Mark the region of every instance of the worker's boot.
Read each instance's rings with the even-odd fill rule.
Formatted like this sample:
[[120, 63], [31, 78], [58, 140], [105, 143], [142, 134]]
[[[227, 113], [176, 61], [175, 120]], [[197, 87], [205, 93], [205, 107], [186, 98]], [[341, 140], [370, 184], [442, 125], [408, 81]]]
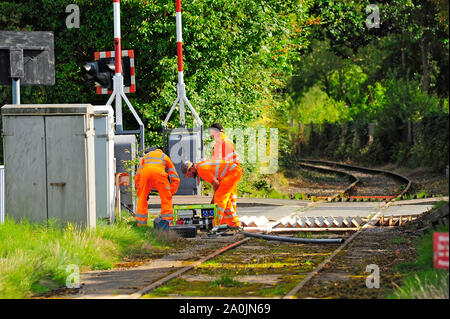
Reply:
[[243, 227], [241, 226], [229, 226], [229, 229], [233, 231], [238, 232], [243, 231]]

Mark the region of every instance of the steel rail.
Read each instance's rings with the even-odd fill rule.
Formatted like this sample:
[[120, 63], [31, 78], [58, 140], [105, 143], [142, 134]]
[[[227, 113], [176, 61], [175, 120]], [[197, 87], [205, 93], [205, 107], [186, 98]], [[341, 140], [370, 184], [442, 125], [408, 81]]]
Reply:
[[249, 241], [252, 238], [248, 237], [241, 240], [237, 241], [222, 248], [198, 260], [192, 264], [181, 269], [164, 277], [132, 294], [125, 297], [124, 299], [136, 299], [141, 297], [145, 294], [156, 288], [177, 277], [184, 273], [221, 254], [229, 250], [239, 246]]
[[305, 238], [287, 237], [268, 235], [258, 233], [242, 232], [242, 234], [248, 237], [252, 237], [262, 239], [276, 241], [288, 242], [299, 243], [319, 243], [317, 244], [324, 243], [342, 243], [344, 240], [341, 238]]
[[[340, 174], [344, 174], [348, 176], [352, 179], [354, 180], [350, 185], [346, 187], [343, 191], [339, 192], [332, 196], [315, 201], [306, 205], [303, 212], [305, 212], [314, 209], [318, 204], [323, 203], [327, 201], [332, 201], [333, 199], [343, 195], [348, 192], [357, 185], [360, 181], [357, 177], [349, 173], [334, 169], [330, 168], [325, 168], [319, 167], [312, 165], [299, 163], [300, 165], [308, 168], [313, 169], [330, 172], [335, 172]], [[293, 212], [295, 213], [290, 214], [290, 216], [297, 214], [298, 211]], [[274, 223], [275, 224], [280, 221], [279, 220]], [[266, 232], [268, 231], [267, 229]]]
[[347, 193], [357, 185], [360, 181], [356, 176], [350, 173], [339, 170], [338, 170], [331, 168], [325, 168], [299, 162], [299, 165], [305, 167], [312, 169], [323, 171], [332, 172], [341, 174], [349, 176], [353, 181], [345, 190], [334, 195], [333, 196], [325, 197], [323, 197], [329, 201], [330, 201], [338, 197]]
[[[239, 246], [251, 240], [251, 237], [257, 237], [266, 236], [267, 239], [276, 240], [282, 240], [287, 237], [271, 236], [256, 234], [244, 233], [247, 237], [226, 246], [198, 260], [190, 265], [185, 267], [166, 276], [130, 295], [125, 296], [121, 296], [121, 298], [132, 299], [140, 298], [154, 289], [163, 285], [169, 281], [213, 258], [223, 253]], [[366, 228], [370, 226], [382, 212], [385, 209], [390, 205], [391, 200], [387, 200], [373, 215], [369, 217], [369, 221], [359, 229], [345, 229], [348, 231], [356, 231], [353, 235], [346, 240], [323, 262], [310, 273], [308, 275], [304, 280], [291, 290], [284, 298], [291, 298], [317, 273], [336, 255]], [[360, 181], [357, 177], [347, 172], [329, 168], [318, 167], [310, 164], [300, 163], [302, 166], [314, 169], [336, 172], [341, 174], [345, 174], [351, 177], [353, 181], [345, 190], [327, 198], [328, 202], [333, 199], [346, 193], [358, 184]], [[320, 200], [307, 206], [311, 209], [315, 208], [318, 203], [325, 202], [325, 200]], [[402, 195], [409, 189], [410, 182], [407, 188], [403, 189]], [[354, 169], [360, 169], [369, 171], [372, 169], [358, 168], [351, 167]], [[299, 237], [298, 241], [305, 240], [300, 238]], [[308, 238], [308, 242], [312, 242], [312, 240]], [[321, 239], [325, 242], [329, 241]]]
[[[242, 233], [248, 237], [241, 240], [237, 241], [218, 250], [209, 255], [198, 260], [192, 264], [181, 269], [168, 275], [149, 285], [130, 295], [120, 298], [132, 299], [136, 299], [141, 297], [151, 291], [186, 272], [194, 268], [226, 251], [230, 250], [239, 246], [251, 240], [251, 237], [257, 237], [252, 234]], [[350, 176], [354, 180], [352, 184], [350, 185], [342, 192], [335, 194], [332, 198], [339, 196], [347, 191], [356, 185], [359, 181], [356, 177], [348, 173], [340, 172], [341, 174], [345, 174]], [[301, 239], [297, 238], [298, 242], [305, 240], [309, 242], [315, 242], [318, 240], [306, 239]], [[333, 239], [332, 242], [342, 242], [342, 240]], [[270, 236], [272, 240], [278, 239], [277, 236]], [[327, 240], [321, 239], [322, 242], [327, 242]], [[322, 201], [320, 201], [313, 203], [316, 204]], [[323, 169], [330, 171], [329, 169]]]
[[[354, 181], [343, 190], [331, 196], [324, 198], [318, 200], [308, 204], [301, 213], [304, 213], [317, 207], [318, 204], [331, 201], [336, 198], [344, 195], [356, 186], [360, 181], [356, 176], [350, 173], [338, 170], [331, 168], [325, 168], [316, 166], [309, 164], [298, 162], [299, 165], [307, 168], [321, 171], [338, 173], [339, 174], [348, 176]], [[283, 219], [287, 217], [283, 217], [275, 222], [271, 223], [269, 227], [267, 227], [256, 229], [249, 229], [244, 227], [244, 230], [252, 231], [261, 231], [267, 234], [279, 232], [279, 233], [286, 232], [290, 232], [293, 230], [289, 228], [278, 228], [275, 230], [274, 226], [278, 224]], [[298, 210], [289, 215], [289, 217], [298, 214]], [[348, 230], [355, 230], [353, 229], [345, 229]]]
[[407, 186], [394, 198], [387, 198], [381, 207], [370, 217], [369, 221], [353, 234], [341, 245], [325, 260], [311, 272], [298, 284], [282, 298], [284, 299], [293, 299], [298, 292], [336, 256], [340, 252], [352, 241], [366, 229], [374, 225], [377, 219], [392, 203], [394, 201], [404, 195], [409, 189], [411, 185], [411, 181], [406, 177], [399, 174], [384, 170], [374, 169], [326, 161], [314, 160], [300, 160], [300, 161], [312, 163], [324, 164], [328, 166], [337, 166], [368, 172], [382, 173], [387, 175], [407, 182]]
[[371, 225], [371, 222], [375, 221], [384, 209], [385, 209], [389, 206], [390, 202], [386, 202], [378, 211], [370, 220], [351, 236], [341, 245], [325, 260], [311, 272], [298, 284], [282, 298], [285, 299], [293, 299], [298, 292], [303, 287], [318, 273], [341, 251], [355, 238], [365, 229]]
[[400, 197], [407, 193], [410, 188], [412, 183], [410, 179], [403, 175], [393, 172], [385, 170], [372, 168], [363, 167], [335, 162], [330, 161], [318, 160], [300, 159], [299, 162], [303, 165], [306, 163], [314, 164], [313, 163], [336, 167], [347, 168], [354, 170], [357, 170], [365, 172], [383, 174], [387, 176], [395, 178], [395, 179], [403, 181], [407, 185], [403, 191], [395, 197], [395, 199]]

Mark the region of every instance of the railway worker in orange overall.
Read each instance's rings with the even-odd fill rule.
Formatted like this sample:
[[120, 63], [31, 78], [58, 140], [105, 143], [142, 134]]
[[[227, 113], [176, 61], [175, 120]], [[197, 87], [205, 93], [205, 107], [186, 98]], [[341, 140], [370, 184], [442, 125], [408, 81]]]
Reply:
[[[142, 159], [135, 176], [135, 184], [137, 191], [138, 201], [137, 205], [136, 218], [137, 226], [144, 226], [147, 224], [148, 216], [148, 206], [147, 199], [152, 189], [156, 189], [159, 194], [161, 202], [161, 210], [160, 217], [172, 224], [173, 222], [173, 211], [172, 196], [177, 192], [180, 182], [180, 180], [174, 165], [169, 157], [159, 149], [155, 149], [155, 150], [148, 152]], [[170, 184], [168, 178], [170, 178]]]
[[[222, 160], [235, 163], [239, 165], [239, 159], [235, 149], [235, 146], [232, 140], [231, 140], [225, 136], [223, 126], [219, 123], [215, 123], [209, 128], [211, 135], [215, 141], [212, 157], [213, 160]], [[230, 200], [233, 207], [235, 213], [237, 213], [237, 185], [232, 189], [232, 194]]]
[[[185, 162], [181, 165], [181, 170], [185, 177], [200, 178], [211, 184], [214, 190], [214, 194], [212, 202], [218, 205], [218, 211], [220, 216], [219, 220], [219, 224], [226, 224], [231, 227], [239, 227], [240, 223], [237, 215], [233, 209], [230, 199], [234, 188], [235, 188], [242, 176], [242, 169], [238, 164], [224, 161], [222, 160], [205, 160], [196, 164], [189, 161]], [[212, 226], [217, 226], [215, 220]]]

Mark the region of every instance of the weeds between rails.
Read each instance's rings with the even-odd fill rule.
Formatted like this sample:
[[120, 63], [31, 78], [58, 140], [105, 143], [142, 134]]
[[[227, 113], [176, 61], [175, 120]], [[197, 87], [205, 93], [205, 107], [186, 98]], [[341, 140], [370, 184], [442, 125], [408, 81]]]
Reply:
[[[218, 297], [222, 296], [235, 297], [239, 296], [266, 297], [289, 297], [298, 286], [298, 282], [304, 282], [314, 272], [318, 272], [323, 265], [330, 262], [332, 257], [343, 247], [356, 237], [358, 233], [353, 233], [343, 245], [330, 244], [326, 247], [309, 244], [277, 243], [264, 241], [260, 239], [246, 240], [239, 240], [198, 261], [192, 265], [184, 268], [163, 278], [129, 297], [134, 298], [149, 298], [175, 296], [185, 296]], [[385, 173], [363, 168], [346, 168], [342, 173], [353, 176], [364, 171], [370, 175]], [[359, 178], [353, 178], [354, 182], [344, 190], [347, 195], [350, 190], [360, 195], [361, 187], [355, 192], [354, 187], [359, 182]], [[382, 208], [396, 195], [386, 195], [386, 188], [384, 188], [374, 196], [384, 195], [388, 198]], [[409, 180], [407, 186], [400, 189], [400, 195], [404, 194], [410, 186]], [[321, 167], [323, 170], [336, 171], [336, 169], [328, 167]], [[344, 195], [344, 191], [332, 196], [336, 198]], [[276, 250], [270, 250], [270, 245], [276, 245]], [[392, 189], [398, 193], [399, 186]], [[268, 278], [273, 278], [271, 284]], [[384, 181], [378, 184], [385, 185]], [[220, 274], [220, 279], [215, 278]], [[396, 176], [391, 178], [400, 179]], [[351, 169], [355, 173], [350, 173]], [[189, 275], [185, 274], [189, 271]]]

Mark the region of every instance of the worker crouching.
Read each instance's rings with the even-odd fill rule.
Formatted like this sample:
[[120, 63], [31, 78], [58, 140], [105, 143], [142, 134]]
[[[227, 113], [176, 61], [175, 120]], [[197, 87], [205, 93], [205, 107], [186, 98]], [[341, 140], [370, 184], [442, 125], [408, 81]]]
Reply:
[[[233, 194], [233, 191], [236, 187], [242, 176], [242, 170], [240, 166], [235, 163], [233, 163], [221, 160], [206, 160], [196, 164], [188, 161], [183, 163], [181, 167], [181, 170], [185, 177], [200, 178], [211, 184], [214, 190], [213, 203], [218, 205], [218, 211], [220, 216], [219, 220], [219, 224], [226, 224], [231, 227], [240, 227], [240, 222], [230, 199]], [[212, 226], [217, 226], [215, 219]]]
[[135, 183], [138, 199], [136, 215], [136, 221], [138, 226], [146, 226], [148, 218], [148, 204], [147, 200], [148, 196], [153, 189], [157, 190], [159, 194], [161, 202], [161, 210], [160, 217], [172, 224], [173, 222], [173, 211], [172, 196], [177, 192], [180, 182], [180, 180], [175, 167], [169, 157], [165, 154], [159, 148], [146, 154], [142, 159], [135, 176]]

